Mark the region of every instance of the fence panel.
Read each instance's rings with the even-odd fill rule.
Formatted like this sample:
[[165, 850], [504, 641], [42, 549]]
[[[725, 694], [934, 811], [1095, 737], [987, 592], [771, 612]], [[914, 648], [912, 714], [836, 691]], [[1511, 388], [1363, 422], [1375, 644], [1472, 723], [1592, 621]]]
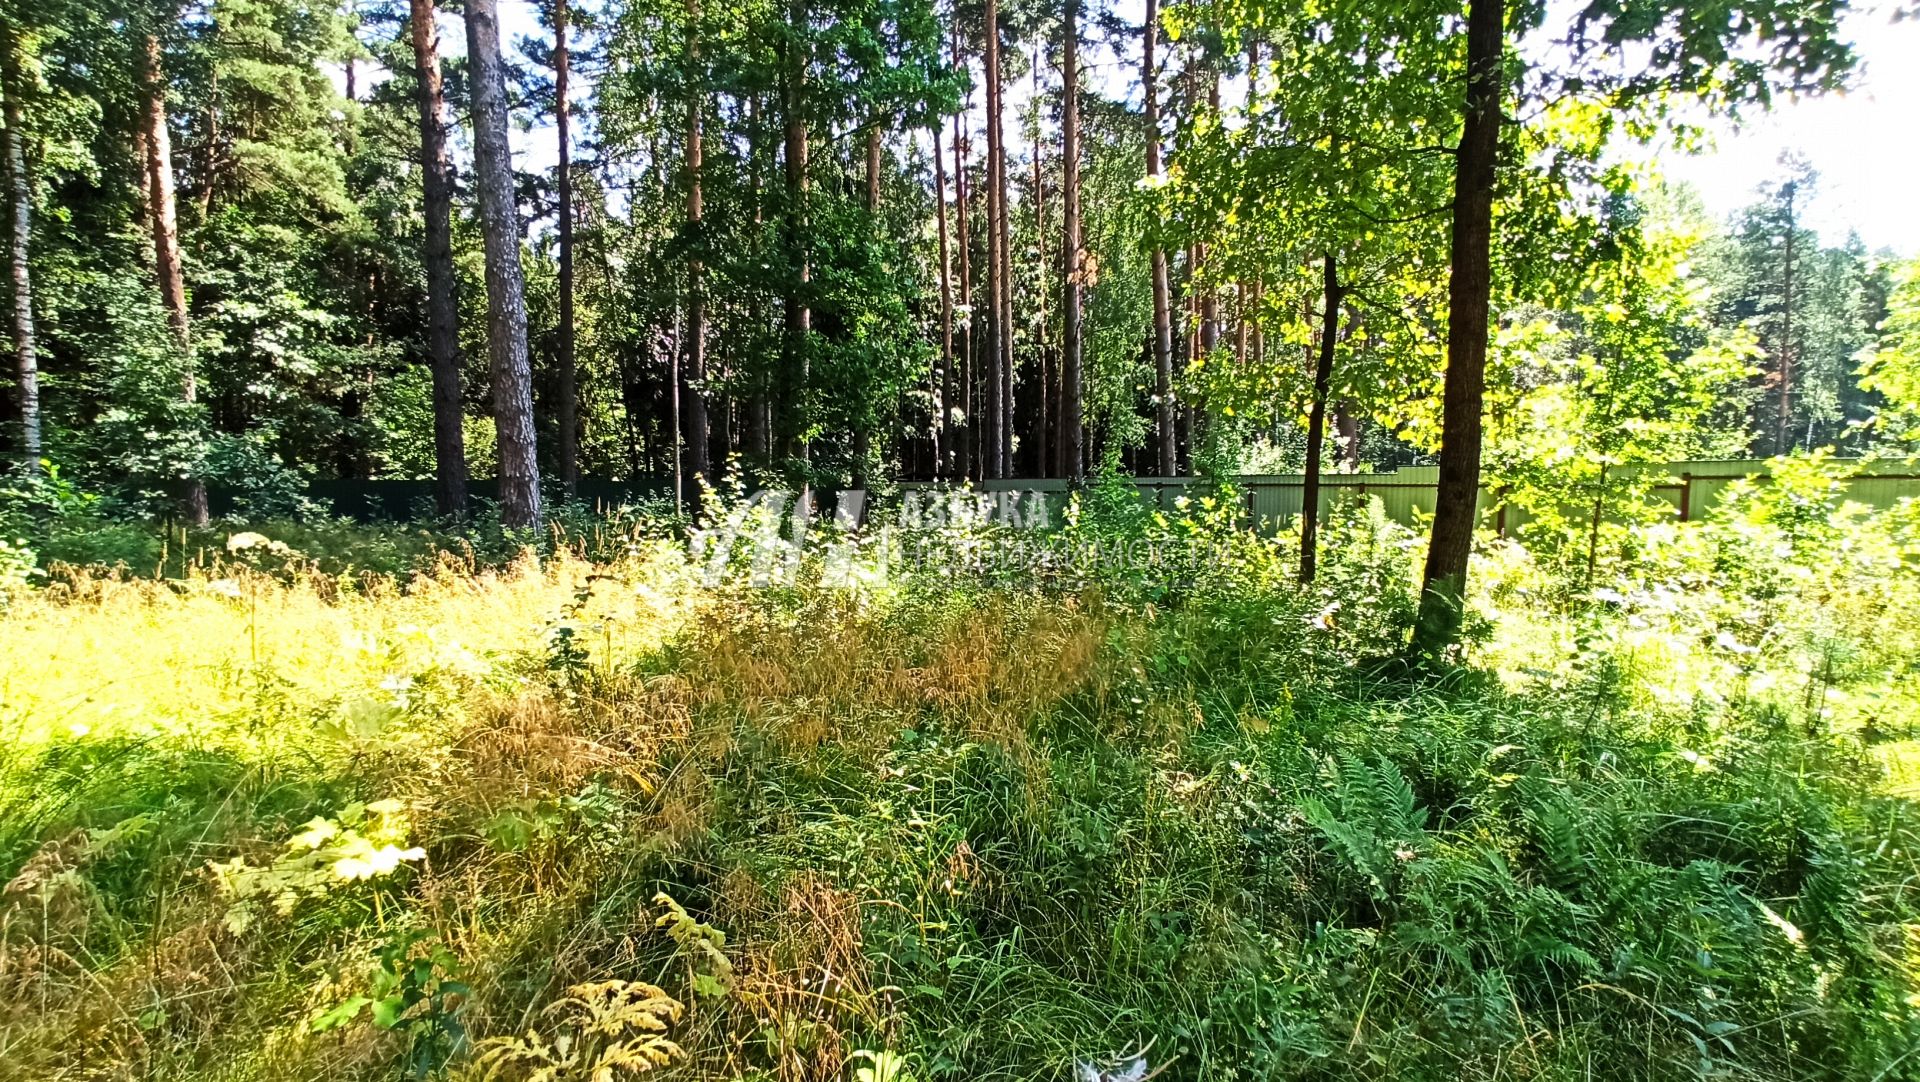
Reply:
[[[1415, 466], [1382, 473], [1330, 474], [1321, 476], [1323, 518], [1345, 500], [1379, 498], [1389, 519], [1411, 526], [1433, 511], [1438, 477], [1437, 466]], [[427, 480], [313, 481], [308, 484], [307, 495], [336, 514], [364, 521], [410, 521], [433, 517], [433, 482]], [[1652, 497], [1670, 505], [1678, 519], [1687, 520], [1704, 516], [1732, 485], [1745, 478], [1766, 484], [1769, 466], [1762, 460], [1676, 462], [1658, 466], [1624, 467], [1623, 472], [1653, 472], [1661, 478], [1652, 485]], [[1920, 468], [1902, 461], [1857, 462], [1834, 460], [1856, 470], [1843, 484], [1846, 498], [1879, 509], [1890, 509], [1903, 499], [1920, 497]], [[1249, 519], [1264, 530], [1279, 530], [1300, 516], [1305, 477], [1297, 474], [1246, 475], [1237, 479]], [[671, 496], [671, 482], [665, 479], [607, 480], [582, 478], [577, 487], [577, 499], [601, 511]], [[1143, 503], [1173, 514], [1180, 499], [1205, 483], [1195, 478], [1141, 477], [1130, 481]], [[976, 492], [1042, 491], [1054, 522], [1065, 508], [1071, 488], [1063, 479], [1012, 479], [973, 483]], [[1519, 529], [1529, 518], [1523, 510], [1503, 503], [1495, 487], [1482, 486], [1479, 508], [1487, 525], [1504, 533]], [[211, 510], [220, 515], [242, 509], [234, 493], [215, 486], [209, 489]], [[497, 497], [497, 485], [489, 479], [469, 483], [469, 494], [480, 501]], [[926, 491], [947, 486], [931, 482], [903, 482], [902, 491]], [[815, 505], [831, 513], [833, 493], [817, 492]]]
[[[1649, 496], [1670, 506], [1676, 518], [1690, 520], [1704, 516], [1734, 484], [1744, 480], [1767, 483], [1769, 464], [1763, 460], [1704, 460], [1621, 468], [1623, 473], [1656, 474]], [[1438, 466], [1414, 466], [1383, 473], [1322, 475], [1320, 512], [1323, 519], [1345, 500], [1379, 498], [1389, 519], [1411, 526], [1433, 512], [1438, 480]], [[1890, 509], [1903, 499], [1920, 497], [1920, 469], [1903, 462], [1835, 460], [1835, 464], [1853, 468], [1855, 475], [1842, 481], [1845, 498], [1878, 509]], [[1299, 517], [1303, 504], [1304, 476], [1299, 474], [1247, 475], [1237, 478], [1249, 518], [1265, 531], [1283, 529]], [[1205, 482], [1192, 478], [1141, 477], [1131, 481], [1144, 504], [1172, 513], [1181, 497]], [[1522, 528], [1531, 518], [1525, 510], [1504, 503], [1494, 485], [1482, 485], [1479, 507], [1485, 524], [1502, 533]], [[1049, 505], [1056, 513], [1064, 504], [1068, 486], [1058, 479], [1007, 479], [973, 483], [978, 491], [1035, 490], [1046, 491]], [[900, 487], [909, 490], [941, 487], [931, 482], [911, 482]]]

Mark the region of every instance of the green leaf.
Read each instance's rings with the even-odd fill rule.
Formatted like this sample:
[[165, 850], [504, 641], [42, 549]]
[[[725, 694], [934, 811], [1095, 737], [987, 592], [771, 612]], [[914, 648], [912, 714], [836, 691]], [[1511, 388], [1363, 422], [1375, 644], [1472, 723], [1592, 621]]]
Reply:
[[394, 995], [372, 1001], [372, 1020], [376, 1026], [385, 1029], [393, 1029], [400, 1021], [406, 1005], [401, 995]]
[[311, 1027], [314, 1032], [322, 1032], [343, 1026], [352, 1021], [373, 1001], [365, 996], [354, 996], [314, 1018], [311, 1023]]

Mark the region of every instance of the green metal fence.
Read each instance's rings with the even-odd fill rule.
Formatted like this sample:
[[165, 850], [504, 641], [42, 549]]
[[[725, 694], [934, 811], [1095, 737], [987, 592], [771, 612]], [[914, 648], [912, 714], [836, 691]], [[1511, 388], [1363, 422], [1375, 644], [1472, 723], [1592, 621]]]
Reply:
[[[337, 514], [364, 521], [407, 521], [432, 517], [433, 482], [422, 480], [327, 481], [311, 481], [306, 495]], [[1765, 482], [1770, 467], [1765, 460], [1675, 462], [1661, 466], [1621, 467], [1620, 473], [1655, 473], [1652, 496], [1670, 504], [1681, 521], [1701, 516], [1717, 502], [1728, 486], [1745, 477]], [[1322, 516], [1346, 499], [1378, 497], [1390, 519], [1409, 525], [1433, 510], [1438, 474], [1436, 466], [1419, 466], [1381, 473], [1327, 474], [1322, 476]], [[1885, 510], [1905, 498], [1920, 497], [1920, 468], [1903, 462], [1833, 460], [1854, 473], [1843, 482], [1847, 499]], [[1237, 479], [1249, 516], [1272, 527], [1300, 516], [1304, 477], [1297, 474], [1246, 475]], [[577, 498], [598, 510], [671, 496], [671, 482], [659, 478], [616, 481], [582, 478], [577, 487]], [[1007, 479], [973, 483], [975, 491], [1041, 491], [1055, 513], [1064, 507], [1071, 485], [1062, 479]], [[1132, 483], [1144, 502], [1171, 511], [1176, 501], [1197, 483], [1194, 478], [1132, 478]], [[1495, 484], [1481, 487], [1481, 509], [1491, 527], [1504, 532], [1526, 524], [1525, 511], [1503, 504]], [[234, 495], [214, 487], [209, 493], [212, 512], [224, 514], [236, 508]], [[496, 498], [497, 486], [490, 479], [470, 482], [469, 494], [482, 501]], [[942, 487], [931, 482], [906, 482], [899, 487], [908, 492]], [[815, 507], [833, 508], [832, 493], [816, 493]]]
[[[1684, 521], [1706, 514], [1730, 485], [1741, 479], [1768, 480], [1769, 463], [1764, 460], [1703, 460], [1619, 468], [1622, 474], [1657, 474], [1650, 494], [1672, 505], [1677, 518]], [[1433, 511], [1438, 479], [1438, 466], [1418, 466], [1382, 473], [1326, 474], [1321, 477], [1323, 517], [1345, 499], [1379, 498], [1389, 518], [1408, 525]], [[1885, 510], [1905, 498], [1920, 497], [1920, 468], [1903, 462], [1831, 460], [1850, 469], [1854, 474], [1842, 482], [1847, 499]], [[1250, 516], [1271, 526], [1299, 518], [1303, 502], [1304, 476], [1297, 474], [1244, 475], [1236, 479]], [[1145, 503], [1170, 511], [1195, 480], [1191, 478], [1135, 478], [1132, 482]], [[1056, 510], [1065, 503], [1069, 483], [1056, 479], [1011, 479], [974, 483], [981, 491], [1042, 491]], [[1486, 524], [1502, 532], [1519, 528], [1528, 520], [1525, 511], [1503, 504], [1496, 484], [1481, 487], [1480, 509], [1491, 518]], [[901, 486], [910, 489], [934, 487], [925, 482]]]
[[[435, 510], [434, 482], [430, 480], [316, 480], [306, 483], [305, 497], [335, 514], [364, 522], [406, 522], [432, 518]], [[672, 485], [666, 480], [644, 479], [621, 481], [581, 478], [576, 487], [576, 499], [602, 512], [639, 501], [671, 497]], [[208, 486], [209, 510], [215, 515], [228, 515], [241, 508], [241, 494], [218, 486]], [[497, 481], [478, 478], [468, 483], [468, 496], [479, 501], [492, 501], [498, 498]], [[550, 502], [560, 494], [551, 490], [545, 494]]]

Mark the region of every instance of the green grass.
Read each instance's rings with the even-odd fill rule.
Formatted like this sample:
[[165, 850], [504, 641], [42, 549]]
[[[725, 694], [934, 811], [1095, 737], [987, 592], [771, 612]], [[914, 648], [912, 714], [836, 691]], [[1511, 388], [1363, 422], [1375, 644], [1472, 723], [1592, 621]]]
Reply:
[[[665, 544], [594, 563], [569, 556], [353, 581], [290, 555], [268, 566], [221, 563], [165, 583], [73, 575], [15, 594], [0, 624], [0, 1078], [335, 1079], [531, 1077], [543, 1047], [559, 1078], [584, 1078], [609, 1055], [682, 1079], [846, 1079], [881, 1062], [913, 1079], [1054, 1079], [1141, 1046], [1164, 1078], [1902, 1079], [1920, 1074], [1920, 826], [1909, 661], [1920, 607], [1903, 519], [1833, 517], [1851, 540], [1843, 557], [1758, 560], [1793, 541], [1763, 508], [1676, 534], [1603, 568], [1616, 599], [1596, 606], [1516, 548], [1481, 554], [1483, 627], [1464, 668], [1423, 675], [1378, 660], [1404, 630], [1411, 546], [1379, 518], [1343, 518], [1320, 586], [1287, 585], [1285, 543], [1245, 541], [1216, 573], [1175, 591], [1117, 574], [1041, 589], [910, 580], [858, 590], [705, 588]], [[1207, 536], [1206, 522], [1085, 526]]]

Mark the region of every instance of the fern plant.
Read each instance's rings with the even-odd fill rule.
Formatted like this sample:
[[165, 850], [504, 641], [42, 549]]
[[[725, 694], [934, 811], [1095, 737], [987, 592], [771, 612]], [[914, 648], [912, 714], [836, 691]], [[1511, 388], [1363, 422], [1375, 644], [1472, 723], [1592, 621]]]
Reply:
[[655, 895], [654, 902], [668, 910], [656, 920], [656, 926], [665, 929], [687, 960], [691, 976], [691, 985], [698, 995], [721, 997], [733, 989], [733, 965], [724, 952], [726, 937], [724, 932], [691, 916], [681, 904], [666, 893], [662, 892]]
[[613, 980], [570, 986], [567, 996], [545, 1009], [556, 1020], [550, 1036], [531, 1029], [524, 1036], [488, 1038], [476, 1060], [483, 1079], [518, 1079], [522, 1082], [611, 1082], [622, 1074], [643, 1074], [685, 1057], [682, 1047], [665, 1034], [684, 1012], [684, 1006], [656, 986], [640, 982]]
[[1370, 762], [1349, 753], [1340, 753], [1333, 771], [1333, 789], [1327, 800], [1309, 796], [1300, 802], [1303, 818], [1326, 838], [1332, 849], [1367, 880], [1377, 901], [1392, 902], [1404, 867], [1430, 851], [1426, 829], [1428, 811], [1420, 806], [1410, 784], [1397, 766], [1387, 759]]

